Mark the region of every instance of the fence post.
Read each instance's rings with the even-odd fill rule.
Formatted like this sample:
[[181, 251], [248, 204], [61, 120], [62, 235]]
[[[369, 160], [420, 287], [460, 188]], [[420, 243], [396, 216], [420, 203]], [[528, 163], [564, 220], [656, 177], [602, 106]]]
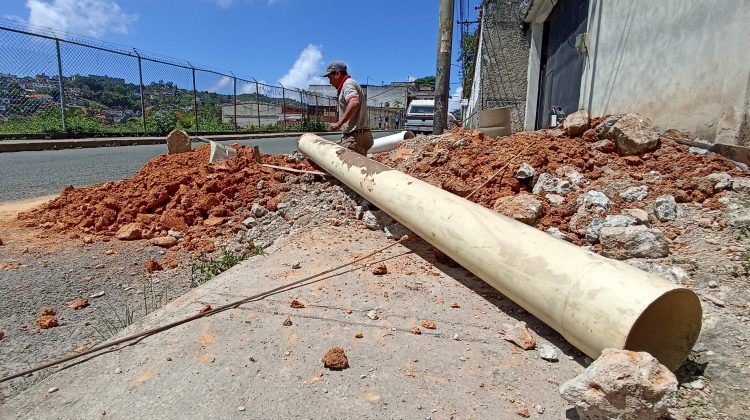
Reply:
[[196, 77], [195, 68], [191, 66], [192, 72], [193, 94], [194, 104], [195, 126], [196, 133], [198, 134], [200, 133], [199, 126], [199, 115], [197, 95], [196, 84]]
[[139, 53], [134, 49], [135, 54], [137, 55], [139, 75], [140, 98], [142, 115], [142, 122], [144, 135], [147, 134], [147, 127], [145, 107], [144, 92], [143, 78], [142, 67], [142, 61]]
[[285, 106], [286, 102], [285, 93], [285, 89], [282, 84], [281, 86], [282, 90], [282, 105], [283, 125], [283, 131], [286, 131], [287, 127], [286, 120], [287, 120], [286, 115], [286, 108]]
[[[305, 116], [306, 107], [304, 103], [303, 95], [303, 91], [301, 89], [300, 92], [300, 99], [301, 111], [302, 113], [301, 118], [305, 119], [304, 118]], [[309, 116], [309, 111], [308, 113], [308, 118]]]
[[259, 85], [257, 81], [255, 81], [256, 95], [257, 114], [258, 124], [258, 130], [260, 131], [261, 127], [260, 106]]
[[65, 105], [64, 94], [65, 96], [62, 65], [61, 53], [60, 46], [60, 40], [55, 38], [56, 46], [57, 57], [58, 71], [58, 84], [60, 95], [60, 106], [62, 122], [62, 131], [65, 132], [67, 131], [66, 126], [66, 118]]
[[238, 131], [237, 114], [237, 78], [233, 76], [233, 94], [234, 116], [234, 124], [235, 132]]
[[315, 98], [315, 106], [316, 104], [315, 112], [315, 116], [316, 120], [320, 120], [319, 112], [320, 112], [319, 104], [318, 100], [318, 96], [316, 93]]

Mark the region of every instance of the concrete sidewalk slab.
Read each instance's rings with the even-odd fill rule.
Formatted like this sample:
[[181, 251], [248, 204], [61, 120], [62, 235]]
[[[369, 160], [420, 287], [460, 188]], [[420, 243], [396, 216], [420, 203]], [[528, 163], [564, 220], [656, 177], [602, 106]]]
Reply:
[[[25, 419], [164, 418], [514, 418], [526, 407], [531, 418], [565, 418], [566, 404], [558, 395], [558, 385], [582, 372], [581, 355], [557, 334], [462, 268], [436, 263], [433, 248], [421, 241], [395, 246], [374, 257], [309, 284], [150, 336], [126, 347], [75, 363], [55, 372], [0, 407], [0, 417]], [[255, 256], [178, 299], [118, 334], [124, 336], [193, 315], [206, 303], [217, 307], [337, 266], [392, 243], [379, 232], [339, 227], [313, 229], [279, 241], [263, 256]], [[552, 364], [539, 358], [536, 351], [524, 351], [498, 337], [504, 323], [515, 324], [519, 319], [527, 322], [540, 344], [547, 341], [559, 349], [560, 361]], [[320, 358], [334, 345], [344, 348], [351, 368], [335, 372], [324, 368]], [[368, 264], [384, 261], [389, 272], [377, 277]], [[434, 331], [421, 327], [421, 320], [430, 320], [438, 325]], [[299, 310], [290, 307], [293, 298], [306, 305]], [[422, 335], [411, 334], [414, 326], [420, 326]], [[367, 317], [371, 310], [377, 311], [378, 319]], [[282, 325], [287, 316], [293, 325]]]

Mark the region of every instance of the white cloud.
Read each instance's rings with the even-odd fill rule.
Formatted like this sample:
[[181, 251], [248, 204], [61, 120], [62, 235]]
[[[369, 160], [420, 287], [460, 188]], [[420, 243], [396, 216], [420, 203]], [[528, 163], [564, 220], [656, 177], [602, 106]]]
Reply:
[[28, 25], [47, 28], [94, 37], [100, 37], [107, 32], [127, 33], [129, 25], [137, 19], [137, 15], [126, 14], [114, 0], [53, 0], [49, 2], [42, 0], [27, 0], [26, 5], [29, 9]]
[[223, 76], [213, 84], [207, 88], [208, 92], [216, 93], [220, 93], [223, 89], [232, 88], [233, 86], [233, 79], [228, 76]]
[[310, 43], [300, 54], [292, 67], [283, 77], [279, 79], [279, 83], [285, 87], [293, 87], [303, 89], [308, 89], [309, 84], [326, 84], [327, 80], [320, 77], [321, 69], [323, 66], [321, 48]]
[[215, 4], [220, 8], [228, 8], [233, 2], [233, 0], [214, 0]]
[[457, 110], [461, 108], [462, 92], [463, 88], [460, 86], [454, 90], [453, 94], [449, 97], [448, 106], [449, 111]]
[[249, 82], [241, 82], [238, 87], [238, 92], [241, 94], [249, 94], [256, 93], [255, 83]]

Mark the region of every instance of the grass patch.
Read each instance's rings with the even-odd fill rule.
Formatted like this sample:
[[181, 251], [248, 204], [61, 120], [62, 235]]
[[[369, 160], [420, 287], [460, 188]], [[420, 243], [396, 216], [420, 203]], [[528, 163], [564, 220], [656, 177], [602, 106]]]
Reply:
[[143, 304], [145, 315], [146, 315], [160, 308], [168, 303], [170, 299], [171, 289], [170, 283], [161, 283], [155, 282], [151, 275], [146, 275], [142, 284], [143, 288]]
[[259, 246], [255, 246], [248, 252], [235, 252], [225, 249], [221, 253], [216, 259], [203, 254], [191, 263], [191, 287], [197, 287], [205, 283], [214, 277], [244, 260], [249, 256], [262, 255], [266, 255], [264, 248]]

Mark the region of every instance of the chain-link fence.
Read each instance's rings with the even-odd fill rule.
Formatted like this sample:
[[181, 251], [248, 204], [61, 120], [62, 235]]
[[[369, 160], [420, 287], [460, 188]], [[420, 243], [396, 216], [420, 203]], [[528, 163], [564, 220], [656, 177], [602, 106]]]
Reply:
[[[9, 26], [0, 26], [0, 134], [120, 134], [125, 135], [164, 134], [177, 127], [193, 133], [304, 131], [326, 131], [329, 123], [337, 120], [336, 99], [316, 93], [289, 87], [268, 85], [249, 78], [238, 77], [231, 73], [196, 67], [189, 63], [88, 41], [64, 40], [52, 33], [37, 33]], [[400, 110], [384, 109], [370, 109], [371, 127], [393, 128], [385, 125], [385, 120], [393, 121]]]

